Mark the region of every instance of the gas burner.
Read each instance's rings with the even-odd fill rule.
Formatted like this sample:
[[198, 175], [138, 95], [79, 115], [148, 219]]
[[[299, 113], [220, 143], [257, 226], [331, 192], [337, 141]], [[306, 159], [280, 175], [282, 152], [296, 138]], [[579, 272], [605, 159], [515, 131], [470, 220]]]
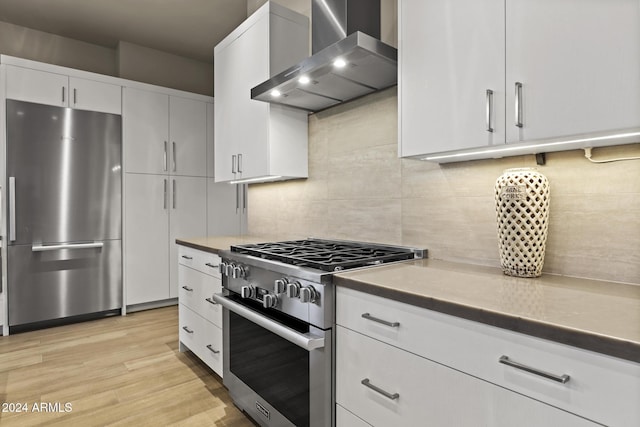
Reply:
[[323, 239], [307, 239], [287, 241], [231, 246], [231, 251], [264, 259], [271, 260], [302, 267], [312, 268], [329, 272], [375, 265], [391, 262], [421, 258], [423, 254], [417, 254], [415, 250], [411, 248], [356, 242], [321, 240]]

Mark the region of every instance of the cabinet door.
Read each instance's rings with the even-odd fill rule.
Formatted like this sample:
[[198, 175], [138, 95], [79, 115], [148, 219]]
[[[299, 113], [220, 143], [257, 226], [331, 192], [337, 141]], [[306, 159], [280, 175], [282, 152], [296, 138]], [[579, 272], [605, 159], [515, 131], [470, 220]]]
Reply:
[[170, 198], [169, 202], [170, 212], [170, 231], [169, 236], [170, 258], [170, 298], [178, 297], [178, 274], [177, 270], [178, 258], [178, 248], [175, 242], [176, 238], [184, 238], [205, 236], [207, 231], [206, 178], [174, 176], [170, 178]]
[[[216, 168], [215, 173], [217, 182], [239, 178], [247, 178], [267, 174], [269, 157], [268, 152], [268, 140], [269, 132], [268, 125], [269, 103], [252, 100], [250, 96], [251, 88], [269, 78], [269, 18], [265, 17], [257, 22], [223, 50], [216, 52], [214, 82], [217, 107], [215, 113]], [[234, 175], [232, 171], [232, 155], [242, 154], [241, 172]]]
[[231, 185], [227, 183], [216, 183], [214, 179], [208, 179], [207, 188], [207, 235], [212, 236], [237, 235], [241, 234], [241, 219], [243, 215], [243, 203], [241, 189], [241, 184]]
[[69, 77], [69, 84], [70, 91], [69, 96], [69, 104], [72, 108], [109, 113], [116, 114], [121, 114], [122, 110], [121, 95], [121, 86], [73, 77]]
[[205, 177], [207, 172], [207, 108], [205, 102], [171, 96], [170, 101], [170, 114], [169, 124], [171, 148], [170, 153], [170, 173], [176, 175]]
[[124, 163], [126, 172], [162, 174], [167, 174], [169, 167], [169, 140], [168, 136], [169, 122], [169, 97], [163, 94], [129, 88], [125, 88], [123, 103], [123, 127]]
[[[640, 56], [638, 48], [640, 37], [640, 6], [638, 0], [538, 0], [508, 0], [506, 4], [507, 92], [507, 140], [510, 142], [628, 128], [640, 125]], [[522, 128], [515, 126], [515, 82], [522, 83]]]
[[41, 71], [6, 65], [7, 72], [6, 97], [12, 99], [57, 106], [67, 107], [69, 98], [68, 83], [68, 77], [64, 75]]
[[125, 174], [125, 229], [124, 242], [125, 254], [124, 258], [126, 289], [126, 304], [130, 305], [161, 300], [169, 298], [169, 246], [167, 242], [169, 231], [168, 177], [155, 175]]
[[[504, 143], [504, 2], [500, 0], [428, 0], [400, 2], [400, 109], [400, 156], [409, 156]], [[486, 112], [490, 106], [490, 118]]]

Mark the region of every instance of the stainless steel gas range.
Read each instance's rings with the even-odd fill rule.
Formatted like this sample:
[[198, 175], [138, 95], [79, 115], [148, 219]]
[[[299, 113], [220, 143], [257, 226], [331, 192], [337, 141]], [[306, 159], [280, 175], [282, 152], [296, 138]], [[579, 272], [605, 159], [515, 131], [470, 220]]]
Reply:
[[332, 279], [334, 272], [426, 257], [426, 250], [404, 247], [345, 241], [308, 239], [289, 241], [232, 246], [230, 251], [220, 252], [223, 293], [214, 295], [213, 299], [224, 307], [223, 322], [223, 369], [224, 383], [235, 403], [262, 426], [326, 427], [334, 425], [334, 401], [333, 330], [335, 319], [335, 297]]

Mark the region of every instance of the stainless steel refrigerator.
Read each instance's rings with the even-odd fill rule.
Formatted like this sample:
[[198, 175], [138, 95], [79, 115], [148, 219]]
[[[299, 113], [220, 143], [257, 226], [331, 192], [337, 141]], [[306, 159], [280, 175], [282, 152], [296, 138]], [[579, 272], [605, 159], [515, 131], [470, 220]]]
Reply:
[[8, 252], [7, 283], [9, 326], [46, 324], [49, 320], [117, 310], [122, 307], [122, 224], [121, 117], [117, 115], [43, 105], [7, 99], [7, 140], [6, 165], [8, 190], [7, 213]]

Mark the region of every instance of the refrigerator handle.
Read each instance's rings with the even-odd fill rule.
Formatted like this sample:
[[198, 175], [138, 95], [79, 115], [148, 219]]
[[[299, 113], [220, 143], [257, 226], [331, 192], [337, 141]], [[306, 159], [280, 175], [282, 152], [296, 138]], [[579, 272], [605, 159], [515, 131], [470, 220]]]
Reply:
[[16, 221], [15, 206], [15, 177], [9, 177], [9, 241], [16, 241], [16, 226], [15, 219]]

